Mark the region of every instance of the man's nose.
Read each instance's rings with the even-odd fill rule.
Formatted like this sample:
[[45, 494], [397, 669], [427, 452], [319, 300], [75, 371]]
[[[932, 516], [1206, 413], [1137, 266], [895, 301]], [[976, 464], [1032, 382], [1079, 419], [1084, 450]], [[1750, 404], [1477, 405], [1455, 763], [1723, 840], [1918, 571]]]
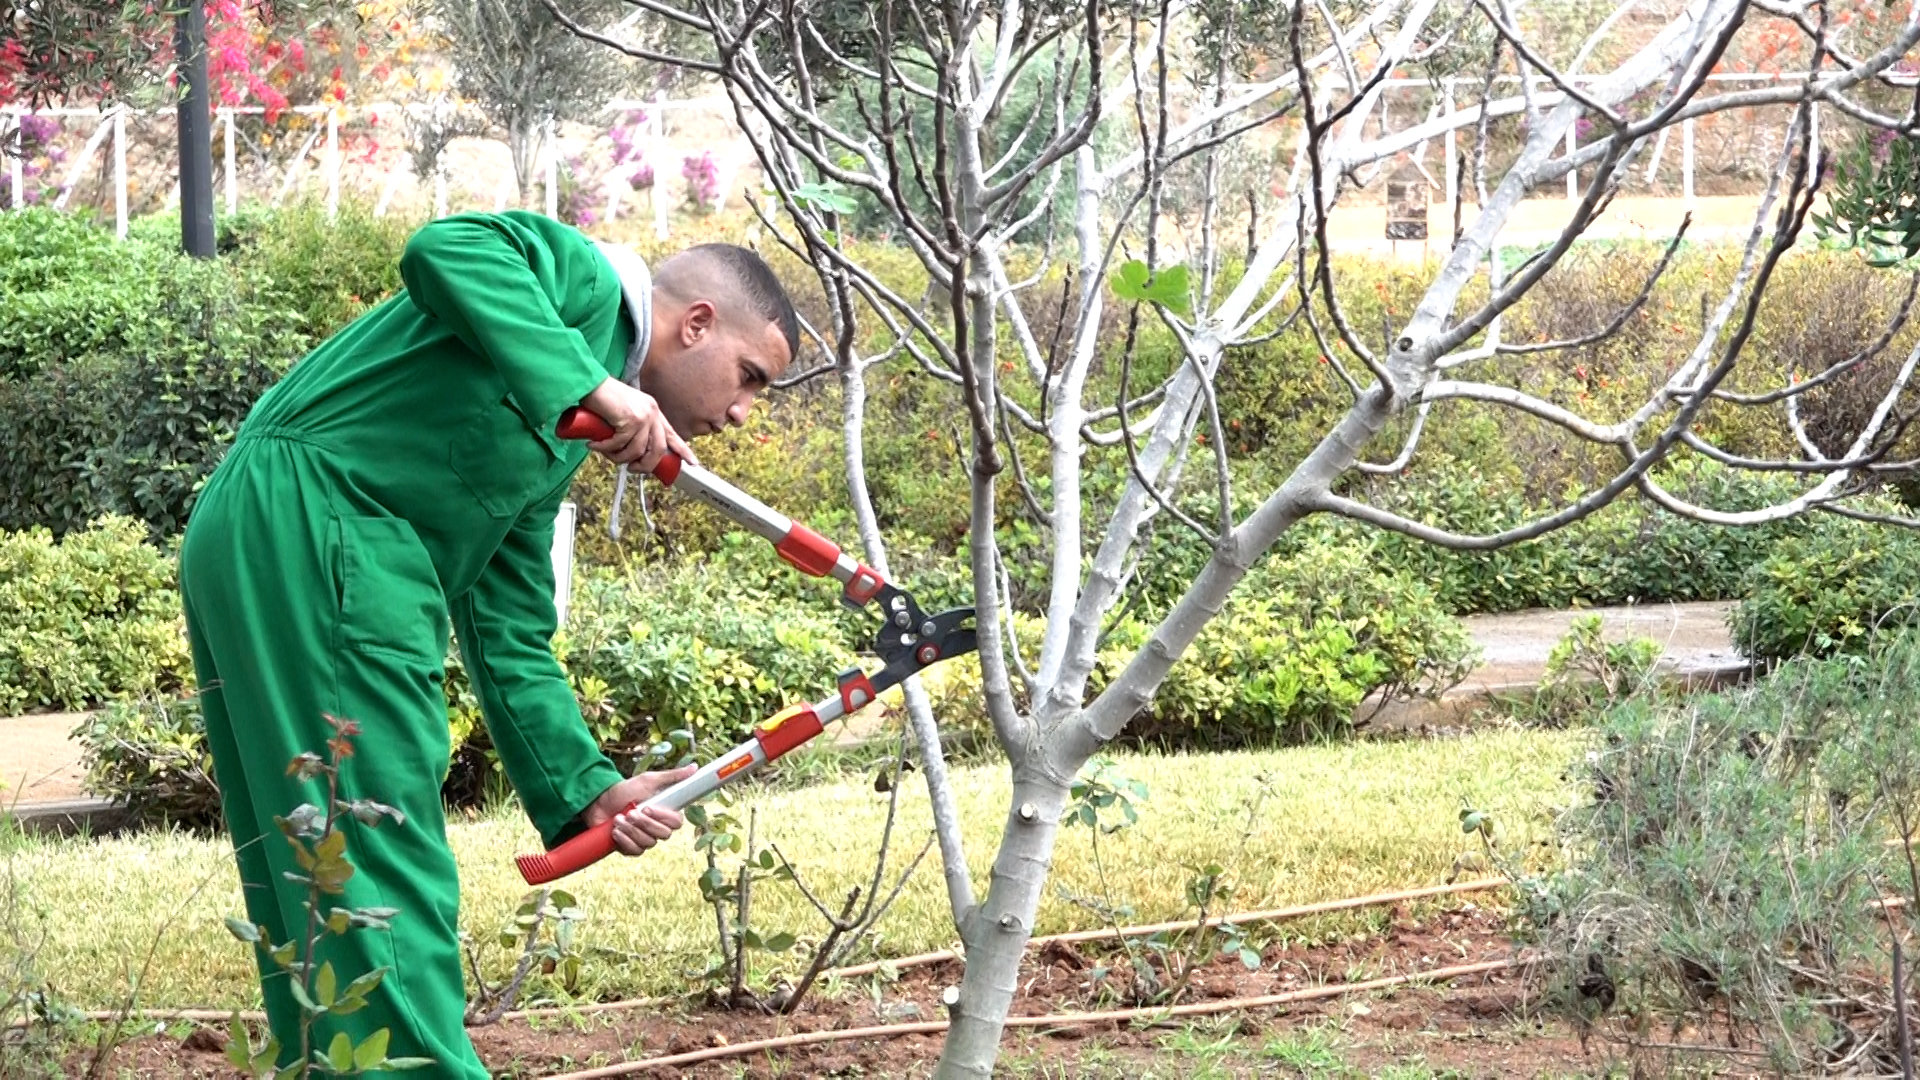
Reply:
[[751, 397], [734, 401], [726, 411], [727, 418], [734, 426], [740, 426], [745, 424], [751, 409]]

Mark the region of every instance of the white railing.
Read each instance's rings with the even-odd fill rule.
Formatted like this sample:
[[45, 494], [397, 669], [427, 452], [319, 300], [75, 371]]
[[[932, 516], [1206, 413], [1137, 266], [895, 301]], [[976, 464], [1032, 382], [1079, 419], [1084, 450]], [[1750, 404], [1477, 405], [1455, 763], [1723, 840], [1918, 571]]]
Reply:
[[[272, 188], [270, 203], [277, 206], [318, 172], [328, 214], [336, 213], [343, 186], [368, 163], [348, 161], [342, 145], [342, 132], [362, 119], [378, 126], [382, 118], [471, 110], [451, 105], [373, 103], [349, 106], [291, 106], [277, 112], [304, 120], [312, 128], [289, 159], [264, 163], [259, 180]], [[103, 146], [108, 145], [116, 235], [125, 237], [129, 215], [128, 122], [152, 118], [166, 124], [165, 161], [175, 160], [177, 111], [116, 106], [0, 109], [0, 144], [11, 143], [27, 117], [94, 121], [93, 130], [78, 153], [54, 164], [64, 172], [59, 184], [52, 189], [52, 206], [63, 210], [86, 179]], [[656, 235], [668, 236], [673, 186], [685, 193], [688, 185], [677, 181], [667, 166], [672, 150], [665, 116], [674, 111], [710, 110], [732, 116], [726, 98], [668, 99], [661, 95], [650, 101], [613, 100], [602, 112], [617, 115], [644, 110], [644, 160], [653, 167], [653, 182], [648, 194]], [[222, 107], [213, 112], [222, 162], [218, 189], [229, 214], [238, 209], [244, 185], [236, 127], [238, 117], [266, 115], [260, 106]], [[701, 149], [716, 151], [718, 185], [712, 208], [724, 210], [734, 178], [752, 156], [750, 146], [728, 120], [733, 137], [724, 147], [703, 142]], [[535, 167], [546, 214], [558, 217], [560, 138], [553, 124], [545, 126]], [[413, 148], [407, 147], [368, 183], [356, 183], [371, 196], [376, 189], [375, 215], [387, 215], [403, 179], [413, 171]], [[475, 207], [505, 208], [517, 194], [517, 182], [509, 163], [489, 191], [468, 194]], [[20, 207], [32, 201], [23, 154], [0, 159], [7, 171], [8, 206]], [[444, 153], [432, 180], [432, 217], [437, 218], [460, 208], [451, 192]], [[603, 219], [618, 216], [634, 192], [623, 179], [603, 175]], [[177, 181], [164, 203], [178, 205]]]
[[[426, 103], [288, 107], [280, 112], [305, 120], [313, 126], [290, 159], [266, 164], [258, 181], [274, 188], [270, 201], [276, 205], [309, 180], [307, 172], [318, 144], [317, 168], [328, 213], [334, 212], [348, 173], [360, 173], [368, 163], [347, 161], [341, 145], [342, 130], [359, 118], [378, 125], [380, 118], [464, 107]], [[645, 148], [654, 173], [648, 200], [657, 237], [668, 237], [673, 186], [684, 194], [688, 187], [666, 167], [671, 151], [666, 118], [669, 113], [707, 110], [722, 117], [729, 136], [724, 147], [705, 142], [700, 148], [718, 152], [718, 209], [724, 207], [739, 171], [757, 165], [748, 142], [735, 124], [730, 102], [723, 97], [668, 100], [662, 94], [649, 101], [611, 101], [602, 114], [619, 116], [636, 109], [646, 111]], [[66, 108], [0, 110], [0, 140], [8, 140], [26, 116], [97, 120], [96, 126], [79, 153], [64, 164], [65, 175], [55, 194], [54, 205], [64, 208], [89, 171], [103, 144], [108, 144], [116, 233], [124, 237], [129, 213], [128, 121], [142, 117], [167, 117], [165, 160], [172, 161], [174, 110]], [[221, 195], [230, 214], [239, 206], [243, 181], [236, 150], [236, 118], [264, 115], [264, 108], [220, 107], [214, 113], [222, 147]], [[1462, 83], [1470, 93], [1482, 83], [1479, 78], [1427, 80], [1395, 78], [1384, 80], [1386, 89], [1404, 99], [1424, 90], [1426, 121], [1455, 113]], [[411, 147], [396, 155], [374, 182], [354, 185], [377, 194], [374, 213], [385, 216], [404, 177], [413, 169]], [[537, 166], [546, 214], [557, 216], [559, 139], [549, 124]], [[1680, 123], [1680, 197], [1695, 199], [1697, 125], [1690, 119]], [[1450, 206], [1459, 196], [1459, 129], [1444, 133], [1444, 182], [1428, 177]], [[605, 176], [598, 220], [615, 219], [635, 193], [622, 178]], [[490, 192], [465, 193], [476, 207], [504, 208], [518, 193], [513, 171], [506, 167]], [[431, 215], [437, 219], [456, 207], [443, 160], [432, 181]], [[1722, 73], [1709, 76], [1711, 82], [1761, 84], [1802, 80], [1806, 73]], [[23, 160], [13, 155], [6, 159], [11, 207], [27, 200]], [[1661, 131], [1649, 155], [1643, 179], [1653, 184], [1669, 151], [1670, 128]], [[1902, 73], [1887, 78], [1894, 85], [1911, 86], [1920, 76]], [[1578, 199], [1578, 174], [1567, 175], [1566, 198]], [[1423, 143], [1412, 156], [1423, 172], [1428, 146]], [[1569, 130], [1567, 151], [1577, 150], [1577, 135]], [[1814, 121], [1818, 155], [1819, 105], [1814, 105]], [[165, 203], [170, 207], [178, 200], [177, 183]], [[1505, 74], [1495, 81], [1514, 82], [1519, 77]], [[1391, 102], [1380, 106], [1384, 118]]]

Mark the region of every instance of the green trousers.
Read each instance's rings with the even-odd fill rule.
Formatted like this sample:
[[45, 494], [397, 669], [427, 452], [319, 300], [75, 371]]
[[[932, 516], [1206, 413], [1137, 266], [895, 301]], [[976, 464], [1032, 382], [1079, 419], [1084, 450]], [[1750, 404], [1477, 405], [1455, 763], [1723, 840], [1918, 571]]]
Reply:
[[[321, 917], [333, 906], [397, 908], [390, 930], [356, 929], [339, 936], [321, 929], [312, 968], [331, 962], [340, 986], [376, 968], [389, 969], [364, 1009], [317, 1022], [310, 1047], [323, 1050], [339, 1031], [359, 1043], [378, 1028], [390, 1031], [389, 1055], [433, 1058], [437, 1077], [487, 1076], [464, 1031], [465, 988], [457, 935], [459, 888], [437, 785], [422, 780], [446, 775], [450, 748], [442, 686], [448, 611], [428, 554], [410, 525], [358, 498], [321, 451], [292, 435], [268, 433], [242, 437], [198, 501], [180, 558], [181, 587], [211, 753], [238, 861], [247, 914], [276, 943], [306, 940], [310, 922], [302, 891], [282, 876], [301, 870], [275, 819], [303, 804], [326, 805], [325, 777], [303, 782], [289, 775], [288, 765], [300, 752], [326, 753], [330, 715], [357, 721], [363, 732], [339, 773], [339, 799], [371, 799], [399, 808], [406, 822], [366, 826], [348, 816], [338, 822], [354, 872], [341, 896], [323, 897]], [[300, 1013], [283, 971], [261, 955], [265, 1007], [285, 1064], [300, 1054]]]

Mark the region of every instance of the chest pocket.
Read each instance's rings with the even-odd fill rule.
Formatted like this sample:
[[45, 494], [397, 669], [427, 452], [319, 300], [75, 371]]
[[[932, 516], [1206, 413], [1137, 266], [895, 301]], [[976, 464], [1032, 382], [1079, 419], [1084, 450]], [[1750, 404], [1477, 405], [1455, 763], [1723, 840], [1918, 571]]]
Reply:
[[449, 443], [450, 468], [488, 515], [499, 520], [517, 517], [532, 500], [557, 484], [562, 463], [533, 431], [509, 395], [469, 417]]

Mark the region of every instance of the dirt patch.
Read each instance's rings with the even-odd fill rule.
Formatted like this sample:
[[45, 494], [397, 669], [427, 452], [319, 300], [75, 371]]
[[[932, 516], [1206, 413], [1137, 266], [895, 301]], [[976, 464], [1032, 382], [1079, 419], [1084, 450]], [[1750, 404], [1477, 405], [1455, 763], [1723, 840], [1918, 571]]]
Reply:
[[[1429, 1075], [1503, 1076], [1604, 1075], [1624, 1059], [1617, 1049], [1579, 1035], [1539, 1007], [1537, 988], [1521, 973], [1505, 970], [1433, 987], [1395, 989], [1158, 1024], [1104, 1024], [1009, 1031], [1002, 1061], [1046, 1067], [1045, 1075], [1127, 1076], [1208, 1066], [1213, 1075], [1376, 1074], [1414, 1062]], [[961, 976], [957, 963], [910, 970], [890, 984], [855, 984], [837, 998], [811, 997], [798, 1014], [787, 1018], [696, 1008], [510, 1022], [470, 1031], [477, 1049], [495, 1076], [534, 1077], [792, 1034], [944, 1019], [938, 995]], [[1397, 909], [1383, 934], [1312, 945], [1270, 943], [1256, 972], [1234, 959], [1217, 959], [1198, 970], [1183, 1001], [1191, 1003], [1270, 994], [1514, 956], [1498, 914], [1469, 904], [1419, 919]], [[939, 1053], [940, 1034], [820, 1044], [694, 1065], [676, 1072], [689, 1077], [856, 1076], [926, 1076]], [[1013, 1012], [1022, 1017], [1126, 1006], [1124, 959], [1092, 947], [1053, 945], [1028, 956]], [[122, 1048], [112, 1065], [145, 1077], [230, 1076], [219, 1051], [225, 1036], [176, 1030]], [[1664, 1063], [1642, 1060], [1638, 1068], [1654, 1075], [1667, 1071]]]

